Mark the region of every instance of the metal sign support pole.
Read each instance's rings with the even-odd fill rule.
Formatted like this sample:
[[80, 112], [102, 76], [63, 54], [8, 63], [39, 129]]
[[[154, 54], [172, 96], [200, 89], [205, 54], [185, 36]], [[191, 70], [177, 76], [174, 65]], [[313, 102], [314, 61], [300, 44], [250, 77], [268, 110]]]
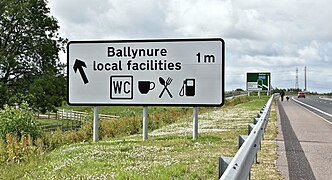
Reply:
[[271, 88], [270, 83], [270, 76], [267, 76], [268, 85], [267, 96], [271, 95], [270, 94], [270, 86]]
[[147, 140], [148, 138], [148, 108], [149, 107], [145, 106], [143, 108], [143, 141]]
[[98, 108], [96, 105], [94, 108], [94, 116], [93, 131], [93, 142], [98, 142], [99, 138], [98, 140]]
[[198, 108], [199, 107], [195, 106], [193, 108], [193, 140], [197, 140], [198, 138]]

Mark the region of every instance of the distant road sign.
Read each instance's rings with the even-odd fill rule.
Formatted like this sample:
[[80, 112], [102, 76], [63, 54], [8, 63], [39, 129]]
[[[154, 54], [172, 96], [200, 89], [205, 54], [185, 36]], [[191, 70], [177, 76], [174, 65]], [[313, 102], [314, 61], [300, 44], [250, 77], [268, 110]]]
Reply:
[[178, 39], [144, 40], [102, 41], [70, 41], [67, 46], [68, 103], [71, 105], [186, 105], [190, 106], [201, 105], [206, 105], [221, 106], [224, 102], [224, 76], [225, 44], [223, 40], [219, 38], [211, 39]]
[[247, 73], [247, 91], [270, 91], [270, 90], [271, 84], [270, 86], [271, 80], [271, 73], [269, 72], [265, 72], [267, 73]]

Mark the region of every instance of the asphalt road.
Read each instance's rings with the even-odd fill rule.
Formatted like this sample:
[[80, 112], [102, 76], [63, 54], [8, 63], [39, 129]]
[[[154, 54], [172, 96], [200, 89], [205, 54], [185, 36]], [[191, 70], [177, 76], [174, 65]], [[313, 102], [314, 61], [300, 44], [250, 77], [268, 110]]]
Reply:
[[[328, 113], [322, 110], [331, 111], [331, 104], [328, 103], [318, 97], [309, 97], [309, 96], [303, 99], [294, 98], [288, 101], [278, 101], [278, 115], [279, 133], [277, 139], [278, 147], [277, 151], [279, 156], [277, 161], [277, 165], [284, 179], [323, 179], [321, 180], [331, 179], [330, 173], [332, 170], [332, 123], [328, 120], [323, 118], [321, 114]], [[321, 113], [320, 115], [315, 114], [311, 109], [316, 109], [315, 111]], [[306, 105], [300, 103], [309, 103], [307, 104], [313, 108], [310, 108]]]
[[321, 96], [308, 96], [305, 98], [301, 98], [293, 97], [293, 100], [300, 104], [301, 105], [312, 111], [318, 115], [322, 117], [332, 123], [332, 99], [320, 97]]

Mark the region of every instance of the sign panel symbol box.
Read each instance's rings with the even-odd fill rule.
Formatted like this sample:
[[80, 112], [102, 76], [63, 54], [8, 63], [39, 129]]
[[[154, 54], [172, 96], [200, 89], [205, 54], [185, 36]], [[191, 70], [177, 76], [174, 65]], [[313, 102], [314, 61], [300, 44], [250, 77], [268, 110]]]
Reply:
[[127, 100], [133, 99], [133, 76], [129, 76], [110, 76], [110, 99], [129, 99]]

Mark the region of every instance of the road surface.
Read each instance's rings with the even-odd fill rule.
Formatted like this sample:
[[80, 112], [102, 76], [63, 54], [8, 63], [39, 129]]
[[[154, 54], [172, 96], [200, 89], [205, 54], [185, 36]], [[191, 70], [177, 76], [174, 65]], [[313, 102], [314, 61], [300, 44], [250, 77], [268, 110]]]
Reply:
[[299, 98], [293, 97], [294, 100], [300, 104], [305, 107], [327, 120], [332, 123], [332, 99], [318, 96], [308, 96], [305, 98]]
[[332, 165], [332, 127], [331, 116], [332, 104], [328, 104], [332, 101], [321, 99], [315, 96], [308, 96], [304, 99], [299, 99], [296, 97], [288, 101], [282, 101], [278, 100], [278, 105], [279, 133], [277, 138], [279, 159], [277, 161], [277, 166], [281, 171], [284, 179], [313, 179], [326, 180], [331, 179]]

